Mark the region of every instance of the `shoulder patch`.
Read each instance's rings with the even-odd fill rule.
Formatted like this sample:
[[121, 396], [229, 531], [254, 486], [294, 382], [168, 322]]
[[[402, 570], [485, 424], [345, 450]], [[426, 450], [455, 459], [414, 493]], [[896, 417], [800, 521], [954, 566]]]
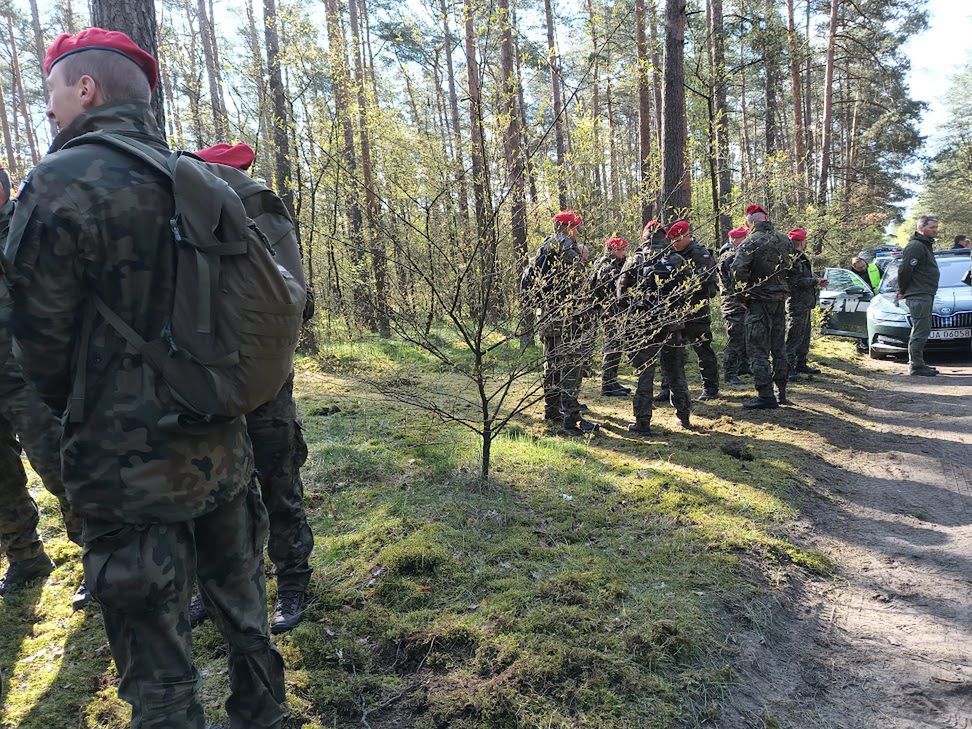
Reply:
[[909, 262], [909, 264], [913, 267], [917, 267], [918, 263], [919, 262], [917, 258], [912, 258]]

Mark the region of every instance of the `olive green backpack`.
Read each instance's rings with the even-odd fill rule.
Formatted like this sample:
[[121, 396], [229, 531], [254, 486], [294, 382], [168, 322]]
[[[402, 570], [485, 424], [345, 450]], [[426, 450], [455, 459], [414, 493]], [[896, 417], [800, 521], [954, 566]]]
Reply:
[[[175, 241], [176, 267], [171, 313], [161, 332], [140, 334], [130, 327], [96, 294], [83, 321], [78, 362], [84, 362], [96, 311], [160, 377], [181, 409], [165, 417], [163, 426], [185, 428], [245, 415], [276, 396], [291, 372], [305, 301], [304, 283], [276, 261], [269, 240], [248, 217], [239, 195], [202, 161], [181, 152], [166, 153], [126, 136], [98, 131], [74, 139], [64, 147], [92, 144], [106, 145], [148, 165], [171, 183], [175, 209], [170, 223]], [[83, 421], [84, 367], [78, 366], [70, 407], [71, 421]]]

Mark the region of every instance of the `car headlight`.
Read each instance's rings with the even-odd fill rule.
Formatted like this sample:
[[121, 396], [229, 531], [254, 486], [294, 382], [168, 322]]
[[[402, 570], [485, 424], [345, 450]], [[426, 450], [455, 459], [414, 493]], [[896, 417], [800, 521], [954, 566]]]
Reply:
[[907, 325], [909, 320], [907, 311], [892, 303], [884, 301], [883, 299], [875, 299], [869, 309], [868, 314], [877, 324]]

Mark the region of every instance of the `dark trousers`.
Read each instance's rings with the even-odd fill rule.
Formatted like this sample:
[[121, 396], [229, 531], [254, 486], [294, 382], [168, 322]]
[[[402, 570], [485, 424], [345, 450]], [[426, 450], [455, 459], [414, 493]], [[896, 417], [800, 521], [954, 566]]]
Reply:
[[728, 378], [733, 375], [737, 375], [743, 370], [749, 368], [749, 359], [746, 346], [745, 310], [724, 311], [723, 318], [726, 330], [726, 342], [723, 354], [723, 362], [724, 376]]
[[641, 424], [649, 424], [652, 416], [653, 404], [653, 383], [656, 366], [660, 364], [663, 376], [669, 382], [670, 401], [679, 416], [689, 415], [690, 409], [690, 399], [684, 370], [686, 358], [681, 332], [673, 332], [665, 339], [656, 343], [651, 343], [632, 353], [630, 358], [638, 379], [633, 401], [634, 418]]
[[788, 310], [788, 315], [786, 339], [786, 354], [790, 371], [806, 366], [811, 340], [811, 310]]
[[[690, 346], [695, 351], [697, 358], [704, 391], [709, 392], [719, 392], [719, 375], [717, 358], [712, 346], [711, 318], [706, 317], [687, 321], [681, 333], [683, 341], [686, 347]], [[662, 389], [666, 390], [670, 389], [670, 384], [663, 371], [661, 383]]]
[[268, 554], [275, 567], [278, 591], [292, 590], [306, 591], [312, 571], [308, 561], [314, 544], [304, 505], [304, 497], [300, 469], [307, 457], [307, 449], [293, 396], [293, 372], [275, 399], [258, 408], [246, 417], [248, 433], [253, 445], [254, 458], [263, 498], [269, 517], [269, 533]]
[[583, 362], [583, 352], [577, 329], [561, 322], [549, 322], [542, 329], [541, 334], [544, 356], [543, 385], [545, 413], [545, 418], [578, 418], [580, 413], [578, 398], [582, 376]]
[[[750, 301], [746, 315], [747, 350], [751, 361], [751, 366], [757, 391], [760, 396], [774, 396], [773, 383], [784, 386], [787, 380], [788, 370], [785, 347], [785, 305], [783, 301]], [[772, 367], [769, 361], [772, 356]]]
[[243, 488], [238, 496], [195, 520], [168, 524], [131, 525], [85, 520], [83, 569], [89, 590], [101, 606], [107, 635], [119, 676], [119, 696], [132, 706], [132, 729], [205, 729], [204, 712], [197, 693], [200, 679], [192, 660], [189, 606], [193, 585], [197, 582], [209, 614], [228, 643], [230, 695], [226, 705], [232, 729], [280, 728], [286, 716], [283, 659], [269, 640], [262, 550], [267, 532], [267, 513], [254, 482]]
[[621, 328], [619, 318], [614, 315], [605, 315], [603, 319], [604, 338], [603, 345], [602, 376], [602, 388], [607, 389], [615, 386], [618, 382], [618, 373], [622, 357]]
[[934, 297], [930, 295], [908, 296], [906, 301], [912, 321], [912, 327], [909, 340], [909, 363], [912, 370], [925, 366], [924, 357], [924, 349], [930, 334], [932, 323], [932, 312]]

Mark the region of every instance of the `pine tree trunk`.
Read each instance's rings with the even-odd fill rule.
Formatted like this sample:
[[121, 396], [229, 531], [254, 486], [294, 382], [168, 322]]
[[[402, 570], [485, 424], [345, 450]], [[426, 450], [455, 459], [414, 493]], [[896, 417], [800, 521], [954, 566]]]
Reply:
[[651, 50], [653, 105], [655, 137], [656, 145], [661, 157], [662, 129], [662, 66], [659, 53], [660, 46], [657, 35], [658, 23], [657, 5], [655, 0], [650, 0], [648, 8], [648, 22], [650, 30], [649, 38]]
[[[154, 0], [89, 0], [90, 13], [92, 26], [124, 32], [140, 47], [155, 57], [159, 57], [158, 44], [158, 33]], [[151, 105], [160, 129], [165, 130], [165, 117], [161, 92], [158, 86], [153, 93]]]
[[[35, 49], [38, 63], [38, 68], [41, 68], [43, 59], [46, 53], [46, 46], [44, 42], [40, 20], [38, 4], [37, 0], [29, 0], [31, 15]], [[56, 122], [52, 119], [48, 119], [50, 134], [52, 139], [56, 136], [57, 132]], [[49, 90], [46, 83], [42, 81], [41, 85], [43, 90], [45, 102], [49, 104]]]
[[691, 181], [686, 163], [687, 121], [684, 81], [684, 48], [686, 17], [686, 0], [666, 0], [664, 74], [662, 125], [662, 148], [665, 152], [662, 167], [662, 196], [661, 207], [665, 221], [691, 213]]
[[293, 217], [298, 240], [300, 240], [300, 230], [294, 207], [294, 196], [290, 153], [289, 134], [290, 122], [281, 70], [277, 14], [275, 0], [263, 0], [265, 38], [273, 114], [273, 147], [275, 190]]
[[605, 92], [606, 96], [607, 118], [609, 141], [610, 182], [612, 209], [621, 202], [621, 193], [619, 185], [619, 162], [617, 150], [611, 80], [609, 76], [606, 81], [606, 87]]
[[591, 103], [592, 123], [592, 133], [595, 159], [594, 166], [594, 177], [595, 199], [602, 198], [607, 187], [603, 162], [603, 147], [600, 137], [600, 51], [597, 30], [597, 20], [593, 0], [586, 0], [593, 54], [592, 65], [592, 99]]
[[197, 0], [197, 15], [202, 43], [204, 60], [208, 82], [214, 129], [216, 139], [213, 141], [222, 142], [227, 142], [227, 122], [222, 107], [221, 93], [218, 87], [213, 39], [211, 24], [206, 5], [206, 0]]
[[651, 124], [650, 93], [648, 73], [649, 67], [648, 45], [645, 29], [646, 18], [644, 0], [635, 0], [636, 48], [638, 83], [638, 102], [639, 158], [638, 168], [639, 182], [639, 195], [642, 227], [652, 218], [652, 202], [649, 194], [651, 145]]
[[228, 113], [225, 101], [221, 62], [220, 58], [219, 45], [215, 30], [215, 17], [213, 5], [213, 0], [208, 0], [209, 33], [213, 56], [216, 86], [220, 112], [224, 120], [228, 123]]
[[803, 94], [801, 86], [801, 72], [798, 46], [795, 25], [794, 0], [787, 0], [787, 30], [790, 59], [791, 87], [793, 111], [793, 150], [795, 161], [795, 169], [798, 182], [797, 189], [797, 206], [802, 210], [806, 201], [805, 193], [806, 179], [805, 163], [806, 159], [804, 122], [803, 117]]
[[762, 35], [763, 59], [764, 71], [765, 127], [765, 153], [769, 156], [779, 151], [779, 135], [777, 123], [777, 116], [778, 112], [776, 92], [778, 83], [776, 75], [778, 62], [776, 41], [773, 30], [770, 26], [770, 20], [775, 17], [774, 0], [765, 0], [764, 11], [764, 19], [765, 25]]
[[353, 290], [353, 305], [356, 318], [359, 322], [370, 320], [367, 287], [367, 275], [364, 257], [363, 217], [358, 194], [357, 161], [349, 95], [350, 86], [345, 43], [337, 4], [337, 0], [325, 0], [325, 6], [329, 56], [337, 122], [341, 124], [343, 135], [343, 152], [346, 182], [345, 200], [349, 229], [349, 249], [355, 271]]
[[40, 158], [38, 150], [38, 145], [34, 132], [32, 120], [28, 109], [19, 60], [15, 34], [12, 19], [12, 14], [7, 14], [7, 25], [9, 36], [9, 47], [11, 55], [11, 66], [13, 81], [13, 87], [17, 97], [16, 104], [24, 121], [24, 129], [31, 155], [32, 163], [36, 165]]
[[825, 85], [823, 94], [824, 106], [822, 125], [822, 136], [820, 150], [820, 172], [818, 178], [817, 201], [819, 205], [826, 205], [827, 197], [831, 159], [832, 129], [833, 117], [833, 90], [836, 38], [840, 0], [831, 0], [831, 8], [825, 74]]
[[[250, 49], [251, 65], [250, 73], [253, 79], [256, 91], [258, 107], [258, 125], [256, 139], [261, 141], [268, 132], [272, 125], [270, 118], [269, 104], [267, 99], [265, 79], [264, 75], [266, 67], [263, 57], [256, 22], [253, 0], [246, 0], [247, 32]], [[261, 168], [260, 159], [267, 157], [261, 144], [257, 149], [257, 168]], [[271, 177], [269, 173], [265, 173], [264, 177]]]
[[724, 19], [723, 0], [710, 0], [710, 18], [709, 31], [712, 74], [711, 95], [713, 106], [713, 130], [717, 184], [717, 197], [714, 206], [717, 222], [717, 239], [720, 243], [726, 240], [732, 223], [728, 210], [731, 187], [730, 153], [725, 63]]
[[[463, 140], [455, 78], [453, 55], [453, 41], [449, 23], [449, 13], [446, 0], [438, 0], [441, 14], [445, 51], [451, 125], [455, 144], [457, 167], [461, 170], [465, 170]], [[459, 180], [459, 197], [460, 215], [464, 227], [468, 221], [468, 198], [466, 178], [464, 174]]]
[[566, 209], [568, 205], [566, 162], [566, 146], [564, 124], [564, 114], [561, 85], [559, 62], [556, 47], [552, 0], [544, 0], [548, 57], [548, 65], [550, 70], [553, 105], [557, 168], [558, 202], [560, 209]]
[[6, 154], [6, 164], [10, 174], [15, 179], [20, 177], [19, 166], [11, 135], [11, 130], [6, 106], [5, 90], [1, 81], [0, 84], [0, 128], [2, 128], [3, 141]]
[[366, 229], [366, 236], [371, 255], [375, 289], [374, 294], [375, 308], [374, 315], [380, 337], [387, 338], [391, 335], [387, 301], [387, 266], [385, 249], [380, 231], [380, 203], [375, 189], [365, 87], [365, 75], [361, 56], [360, 25], [356, 0], [350, 0], [349, 5], [350, 28], [352, 36], [351, 49], [354, 63], [361, 158], [362, 178], [368, 215], [368, 225]]
[[[806, 168], [807, 190], [812, 192], [814, 188], [814, 126], [812, 112], [812, 65], [813, 53], [807, 52], [806, 57], [804, 99], [803, 114], [805, 122], [806, 148]], [[805, 25], [805, 43], [807, 48], [811, 48], [811, 33], [812, 3], [807, 2], [806, 6]]]
[[474, 204], [478, 239], [484, 243], [488, 240], [488, 194], [481, 98], [480, 71], [477, 52], [474, 24], [474, 18], [471, 0], [464, 0], [464, 27], [468, 93], [469, 103], [471, 166], [473, 182]]

